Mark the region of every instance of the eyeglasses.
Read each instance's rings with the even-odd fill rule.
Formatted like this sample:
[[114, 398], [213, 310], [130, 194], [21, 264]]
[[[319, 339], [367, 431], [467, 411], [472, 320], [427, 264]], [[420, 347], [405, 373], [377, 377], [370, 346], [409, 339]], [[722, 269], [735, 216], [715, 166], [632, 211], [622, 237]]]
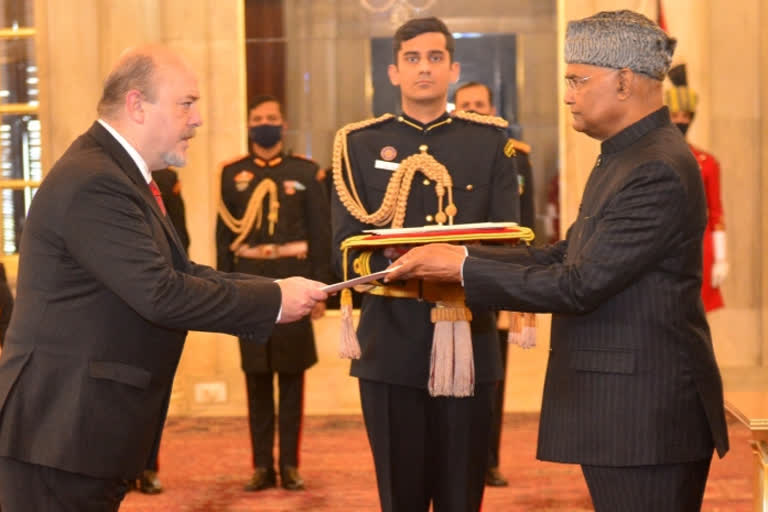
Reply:
[[572, 90], [576, 90], [580, 89], [583, 85], [585, 83], [594, 75], [584, 76], [583, 77], [570, 75], [565, 77], [564, 78], [567, 89]]
[[621, 72], [621, 69], [613, 69], [606, 72], [599, 71], [594, 74], [588, 76], [568, 75], [564, 77], [565, 82], [567, 89], [572, 91], [579, 90], [589, 80], [596, 77], [605, 76], [609, 74]]

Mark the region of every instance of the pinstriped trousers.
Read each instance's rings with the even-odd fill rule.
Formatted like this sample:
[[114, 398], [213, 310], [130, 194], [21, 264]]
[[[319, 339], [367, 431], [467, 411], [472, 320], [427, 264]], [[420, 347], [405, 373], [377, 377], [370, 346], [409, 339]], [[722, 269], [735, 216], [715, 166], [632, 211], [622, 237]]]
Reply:
[[596, 512], [696, 512], [700, 511], [712, 456], [704, 460], [674, 464], [627, 467], [614, 467], [582, 465], [582, 470], [590, 492]]

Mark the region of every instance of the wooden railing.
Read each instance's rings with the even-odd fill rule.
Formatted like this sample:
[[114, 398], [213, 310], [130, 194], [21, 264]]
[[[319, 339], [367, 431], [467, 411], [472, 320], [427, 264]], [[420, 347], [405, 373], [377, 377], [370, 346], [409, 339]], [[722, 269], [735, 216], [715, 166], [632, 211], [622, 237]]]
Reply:
[[725, 392], [725, 408], [750, 430], [751, 434], [750, 442], [754, 456], [753, 472], [754, 486], [754, 512], [768, 512], [768, 391], [738, 391], [738, 392]]

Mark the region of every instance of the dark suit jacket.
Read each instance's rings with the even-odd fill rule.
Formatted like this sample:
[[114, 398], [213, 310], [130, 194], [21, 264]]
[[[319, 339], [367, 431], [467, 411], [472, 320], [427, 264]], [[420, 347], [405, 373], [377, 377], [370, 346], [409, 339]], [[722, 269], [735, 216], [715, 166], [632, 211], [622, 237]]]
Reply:
[[[395, 163], [420, 152], [420, 146], [426, 145], [430, 154], [449, 170], [453, 184], [453, 200], [458, 210], [455, 224], [488, 221], [517, 221], [519, 213], [519, 199], [516, 163], [511, 151], [505, 152], [508, 140], [502, 129], [457, 118], [450, 119], [447, 114], [425, 125], [404, 115], [349, 133], [349, 157], [357, 190], [368, 212], [376, 211], [381, 204], [393, 170], [386, 168], [385, 156]], [[351, 363], [351, 375], [369, 380], [427, 389], [434, 325], [430, 319], [431, 303], [414, 299], [393, 298], [365, 294], [357, 333], [363, 356]], [[471, 325], [476, 382], [485, 383], [501, 380], [502, 374], [499, 347], [494, 315], [488, 309], [474, 309]], [[423, 226], [434, 222], [434, 215], [438, 208], [434, 182], [419, 172], [415, 174], [408, 198], [404, 227]], [[334, 188], [332, 203], [334, 256], [337, 270], [341, 270], [343, 256], [339, 249], [342, 240], [376, 226], [363, 224], [349, 213]], [[371, 271], [383, 270], [389, 263], [379, 250], [371, 258]], [[348, 256], [349, 277], [356, 277], [353, 262], [361, 252], [350, 249]]]
[[710, 457], [714, 443], [721, 456], [728, 450], [721, 381], [700, 296], [702, 235], [706, 221], [705, 199], [699, 170], [679, 131], [670, 122], [666, 107], [602, 143], [602, 152], [586, 186], [578, 217], [568, 232], [566, 240], [544, 249], [513, 249], [471, 248], [463, 269], [468, 302], [512, 310], [553, 312], [550, 352], [541, 412], [538, 457], [545, 460], [612, 466], [674, 463]]
[[163, 216], [135, 162], [102, 125], [96, 123], [76, 140], [53, 167], [34, 197], [22, 236], [16, 304], [0, 361], [0, 455], [95, 477], [133, 478], [145, 468], [149, 457], [159, 438], [169, 401], [171, 385], [188, 329], [250, 335], [257, 341], [268, 337], [280, 307], [280, 288], [270, 280], [242, 275], [230, 276], [189, 261], [167, 218]]

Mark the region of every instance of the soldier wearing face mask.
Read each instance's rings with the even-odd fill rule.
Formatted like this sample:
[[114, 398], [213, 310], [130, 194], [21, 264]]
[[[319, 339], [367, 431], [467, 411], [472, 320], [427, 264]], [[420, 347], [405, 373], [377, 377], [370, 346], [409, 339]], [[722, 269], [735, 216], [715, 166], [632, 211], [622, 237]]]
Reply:
[[[720, 286], [729, 273], [729, 265], [727, 261], [726, 238], [720, 188], [720, 168], [717, 159], [711, 154], [689, 143], [689, 147], [696, 158], [700, 168], [706, 196], [708, 219], [703, 241], [702, 301], [707, 312], [722, 308], [724, 304], [720, 290]], [[698, 95], [688, 87], [685, 63], [670, 69], [668, 76], [674, 86], [665, 92], [665, 102], [669, 108], [671, 121], [687, 136], [687, 131], [694, 118], [698, 101]]]
[[[318, 165], [311, 160], [285, 153], [282, 139], [284, 126], [282, 106], [276, 98], [267, 95], [256, 97], [249, 108], [249, 154], [223, 165], [221, 173], [221, 197], [217, 222], [217, 268], [222, 271], [237, 272], [280, 278], [296, 275], [331, 282], [329, 254], [330, 248], [329, 206], [323, 183], [318, 180]], [[274, 374], [278, 375], [279, 470], [281, 487], [291, 490], [304, 489], [303, 481], [298, 472], [299, 433], [302, 419], [304, 371], [317, 361], [312, 325], [309, 317], [293, 323], [277, 325], [267, 344], [240, 343], [242, 365], [246, 378], [254, 473], [244, 490], [256, 491], [276, 486], [277, 480], [273, 452], [276, 419], [273, 388]], [[318, 303], [311, 318], [318, 318], [324, 314], [324, 303]]]

